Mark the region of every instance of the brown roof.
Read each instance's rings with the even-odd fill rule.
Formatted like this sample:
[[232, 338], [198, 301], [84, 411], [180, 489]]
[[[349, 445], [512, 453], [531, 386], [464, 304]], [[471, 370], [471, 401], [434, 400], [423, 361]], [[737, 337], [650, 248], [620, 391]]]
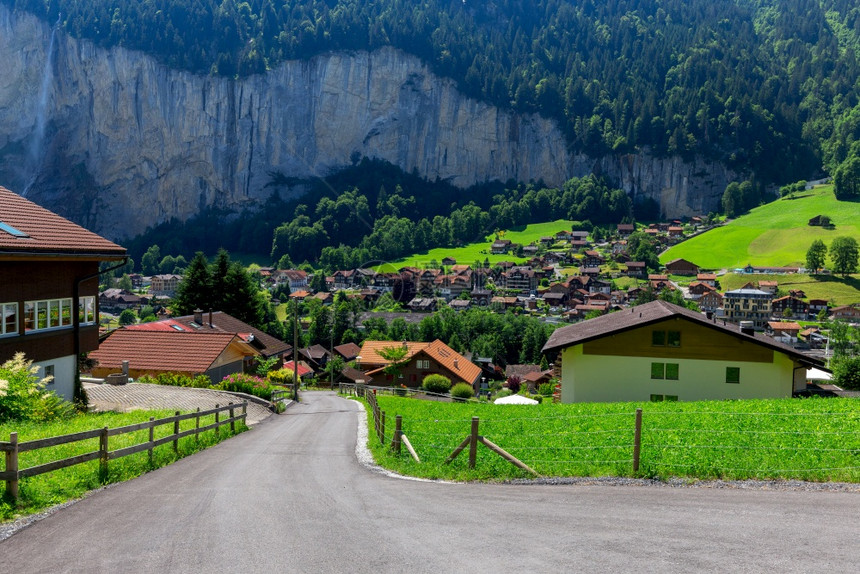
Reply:
[[97, 360], [99, 368], [121, 368], [122, 361], [128, 360], [132, 369], [147, 371], [168, 371], [194, 373], [204, 373], [231, 344], [241, 345], [249, 356], [257, 352], [233, 333], [193, 333], [173, 331], [155, 331], [129, 330], [120, 328], [100, 343], [99, 349], [90, 353], [89, 357]]
[[[276, 338], [230, 315], [220, 311], [212, 312], [212, 324], [209, 323], [209, 313], [203, 313], [203, 325], [197, 330], [204, 332], [220, 332], [236, 334], [253, 334], [260, 352], [265, 357], [278, 356], [292, 349], [291, 345]], [[193, 315], [174, 317], [173, 321], [192, 328], [191, 323], [195, 321]]]
[[675, 317], [693, 322], [772, 349], [812, 364], [819, 365], [824, 364], [819, 360], [799, 353], [791, 347], [777, 342], [762, 334], [748, 334], [741, 332], [738, 325], [707, 319], [706, 315], [660, 300], [641, 305], [557, 329], [552, 334], [543, 349], [544, 352], [580, 344], [614, 334], [634, 329]]
[[768, 322], [768, 326], [775, 331], [798, 331], [802, 329], [802, 327], [798, 323], [794, 322], [780, 322]]
[[356, 356], [360, 355], [361, 349], [357, 344], [353, 343], [347, 343], [334, 347], [334, 351], [344, 357], [345, 359], [350, 360], [354, 359]]
[[[437, 339], [431, 343], [405, 341], [408, 351], [403, 360], [410, 360], [419, 353], [423, 353], [429, 356], [455, 376], [472, 383], [480, 376], [482, 369]], [[404, 341], [366, 341], [362, 344], [360, 366], [362, 367], [374, 365], [387, 365], [391, 362], [383, 358], [379, 353], [380, 349], [402, 346]]]
[[0, 186], [0, 256], [15, 255], [37, 255], [41, 254], [56, 255], [60, 254], [73, 257], [103, 260], [115, 260], [126, 256], [126, 249], [86, 229]]

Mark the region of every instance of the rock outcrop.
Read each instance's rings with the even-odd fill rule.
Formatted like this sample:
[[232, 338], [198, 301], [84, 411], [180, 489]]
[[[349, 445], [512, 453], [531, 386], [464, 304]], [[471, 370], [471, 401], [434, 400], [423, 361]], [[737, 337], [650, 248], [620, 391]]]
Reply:
[[128, 238], [170, 218], [187, 219], [209, 206], [235, 211], [255, 206], [271, 194], [273, 174], [299, 178], [324, 176], [363, 156], [383, 159], [430, 179], [442, 178], [462, 187], [489, 180], [538, 180], [557, 186], [570, 177], [600, 171], [638, 199], [654, 198], [668, 217], [695, 214], [712, 210], [733, 175], [722, 164], [638, 155], [595, 159], [570, 153], [563, 136], [552, 121], [536, 116], [517, 115], [461, 95], [452, 81], [435, 76], [420, 60], [389, 47], [370, 53], [330, 53], [305, 61], [288, 61], [265, 75], [236, 79], [202, 76], [167, 68], [146, 55], [120, 48], [106, 49], [67, 36], [29, 15], [0, 8], [0, 183], [112, 239]]

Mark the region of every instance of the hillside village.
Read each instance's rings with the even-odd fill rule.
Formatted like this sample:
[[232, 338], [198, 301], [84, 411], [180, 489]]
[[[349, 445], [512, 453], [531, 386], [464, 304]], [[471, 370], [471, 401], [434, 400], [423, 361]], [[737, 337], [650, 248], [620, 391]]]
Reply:
[[[324, 289], [314, 291], [314, 275], [303, 269], [259, 268], [260, 288], [287, 295], [289, 301], [315, 301], [330, 306], [339, 292], [365, 308], [362, 320], [378, 316], [390, 323], [395, 317], [412, 324], [446, 307], [459, 312], [474, 308], [531, 315], [555, 326], [590, 319], [658, 299], [693, 307], [712, 319], [762, 333], [780, 343], [819, 359], [825, 357], [828, 336], [812, 322], [828, 319], [860, 320], [860, 304], [834, 305], [831, 301], [807, 297], [803, 290], [781, 288], [778, 277], [807, 272], [799, 267], [748, 266], [732, 271], [749, 279], [740, 288], [721, 289], [720, 278], [727, 270], [704, 270], [686, 259], [670, 260], [656, 269], [656, 257], [649, 262], [632, 260], [628, 244], [635, 233], [649, 238], [660, 250], [713, 228], [705, 216], [646, 225], [619, 224], [609, 234], [563, 229], [524, 246], [496, 236], [487, 242], [484, 253], [511, 256], [511, 260], [468, 264], [447, 256], [424, 267], [405, 266], [393, 271], [377, 268], [340, 269], [324, 277]], [[141, 295], [115, 288], [100, 292], [100, 309], [116, 312], [162, 301], [167, 305], [183, 276], [170, 274], [146, 277], [136, 274], [130, 277]], [[306, 378], [318, 375], [327, 379], [327, 362], [334, 357], [353, 363], [362, 350], [353, 344], [346, 353], [339, 347], [317, 346], [301, 349], [300, 373]], [[547, 371], [513, 365], [507, 371], [545, 382], [551, 378]], [[349, 367], [346, 380], [372, 380], [372, 374]], [[487, 364], [483, 377], [496, 378], [500, 373]], [[412, 385], [417, 384], [417, 372], [410, 373]]]

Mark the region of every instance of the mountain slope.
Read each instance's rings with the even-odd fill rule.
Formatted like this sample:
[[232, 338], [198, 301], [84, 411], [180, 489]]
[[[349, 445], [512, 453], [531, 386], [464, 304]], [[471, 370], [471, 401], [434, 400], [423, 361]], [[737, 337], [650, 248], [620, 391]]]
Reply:
[[[838, 236], [850, 236], [860, 241], [860, 203], [835, 200], [832, 187], [826, 184], [796, 195], [794, 199], [785, 198], [759, 207], [725, 225], [683, 242], [669, 249], [660, 256], [660, 262], [665, 262], [677, 258], [684, 258], [706, 269], [735, 269], [750, 264], [757, 266], [805, 266], [806, 251], [814, 240], [821, 239], [828, 245]], [[807, 225], [808, 220], [818, 215], [828, 215], [834, 224], [833, 229]]]
[[767, 180], [787, 181], [804, 178], [820, 167], [834, 118], [852, 108], [858, 101], [860, 14], [853, 0], [497, 0], [477, 2], [462, 0], [375, 0], [301, 0], [290, 2], [271, 0], [153, 0], [143, 3], [132, 0], [2, 0], [4, 4], [36, 14], [77, 37], [90, 39], [104, 46], [122, 46], [145, 51], [171, 67], [231, 77], [265, 72], [286, 59], [306, 59], [333, 50], [371, 50], [391, 45], [421, 58], [436, 73], [454, 79], [462, 93], [521, 113], [536, 112], [556, 120], [571, 145], [595, 157], [650, 147], [656, 153], [689, 157], [702, 152], [739, 171], [751, 167]]

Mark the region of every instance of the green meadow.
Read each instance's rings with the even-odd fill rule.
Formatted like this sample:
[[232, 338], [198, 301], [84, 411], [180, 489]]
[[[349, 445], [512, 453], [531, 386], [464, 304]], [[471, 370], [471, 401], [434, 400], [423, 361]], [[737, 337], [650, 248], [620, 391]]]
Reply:
[[[390, 262], [390, 266], [380, 266], [379, 271], [390, 271], [405, 266], [424, 267], [434, 260], [439, 264], [444, 257], [453, 257], [458, 263], [472, 265], [476, 260], [482, 263], [488, 258], [491, 264], [504, 261], [523, 262], [525, 258], [516, 258], [511, 254], [495, 255], [490, 253], [490, 245], [495, 239], [495, 234], [489, 234], [482, 242], [478, 242], [459, 247], [433, 249], [428, 251], [413, 254]], [[568, 220], [556, 220], [556, 221], [527, 225], [500, 232], [500, 238], [510, 240], [514, 243], [525, 245], [538, 241], [541, 237], [554, 235], [558, 231], [571, 229], [572, 222]]]
[[[678, 258], [683, 258], [693, 262], [705, 269], [734, 269], [750, 264], [760, 266], [804, 266], [806, 251], [815, 239], [822, 239], [828, 246], [834, 238], [840, 236], [850, 236], [860, 240], [860, 202], [837, 201], [830, 185], [824, 185], [795, 195], [793, 199], [784, 198], [759, 207], [725, 225], [683, 242], [665, 251], [660, 257], [662, 263]], [[831, 228], [807, 226], [807, 221], [817, 215], [828, 215], [834, 224]]]
[[[479, 444], [475, 469], [468, 469], [468, 448], [447, 465], [444, 461], [470, 433], [472, 416], [480, 418], [477, 432], [544, 476], [634, 476], [654, 478], [796, 480], [860, 482], [860, 434], [856, 431], [860, 422], [860, 402], [855, 399], [790, 399], [649, 403], [620, 403], [542, 404], [531, 406], [478, 403], [449, 403], [384, 396], [378, 396], [379, 408], [386, 412], [385, 446], [371, 430], [368, 443], [378, 465], [403, 474], [434, 479], [473, 480], [502, 480], [534, 477]], [[402, 429], [421, 460], [415, 463], [404, 448], [398, 457], [389, 447], [392, 439], [395, 415], [402, 415]], [[635, 409], [643, 409], [640, 471], [632, 469]], [[368, 411], [368, 423], [373, 430], [372, 414]]]

